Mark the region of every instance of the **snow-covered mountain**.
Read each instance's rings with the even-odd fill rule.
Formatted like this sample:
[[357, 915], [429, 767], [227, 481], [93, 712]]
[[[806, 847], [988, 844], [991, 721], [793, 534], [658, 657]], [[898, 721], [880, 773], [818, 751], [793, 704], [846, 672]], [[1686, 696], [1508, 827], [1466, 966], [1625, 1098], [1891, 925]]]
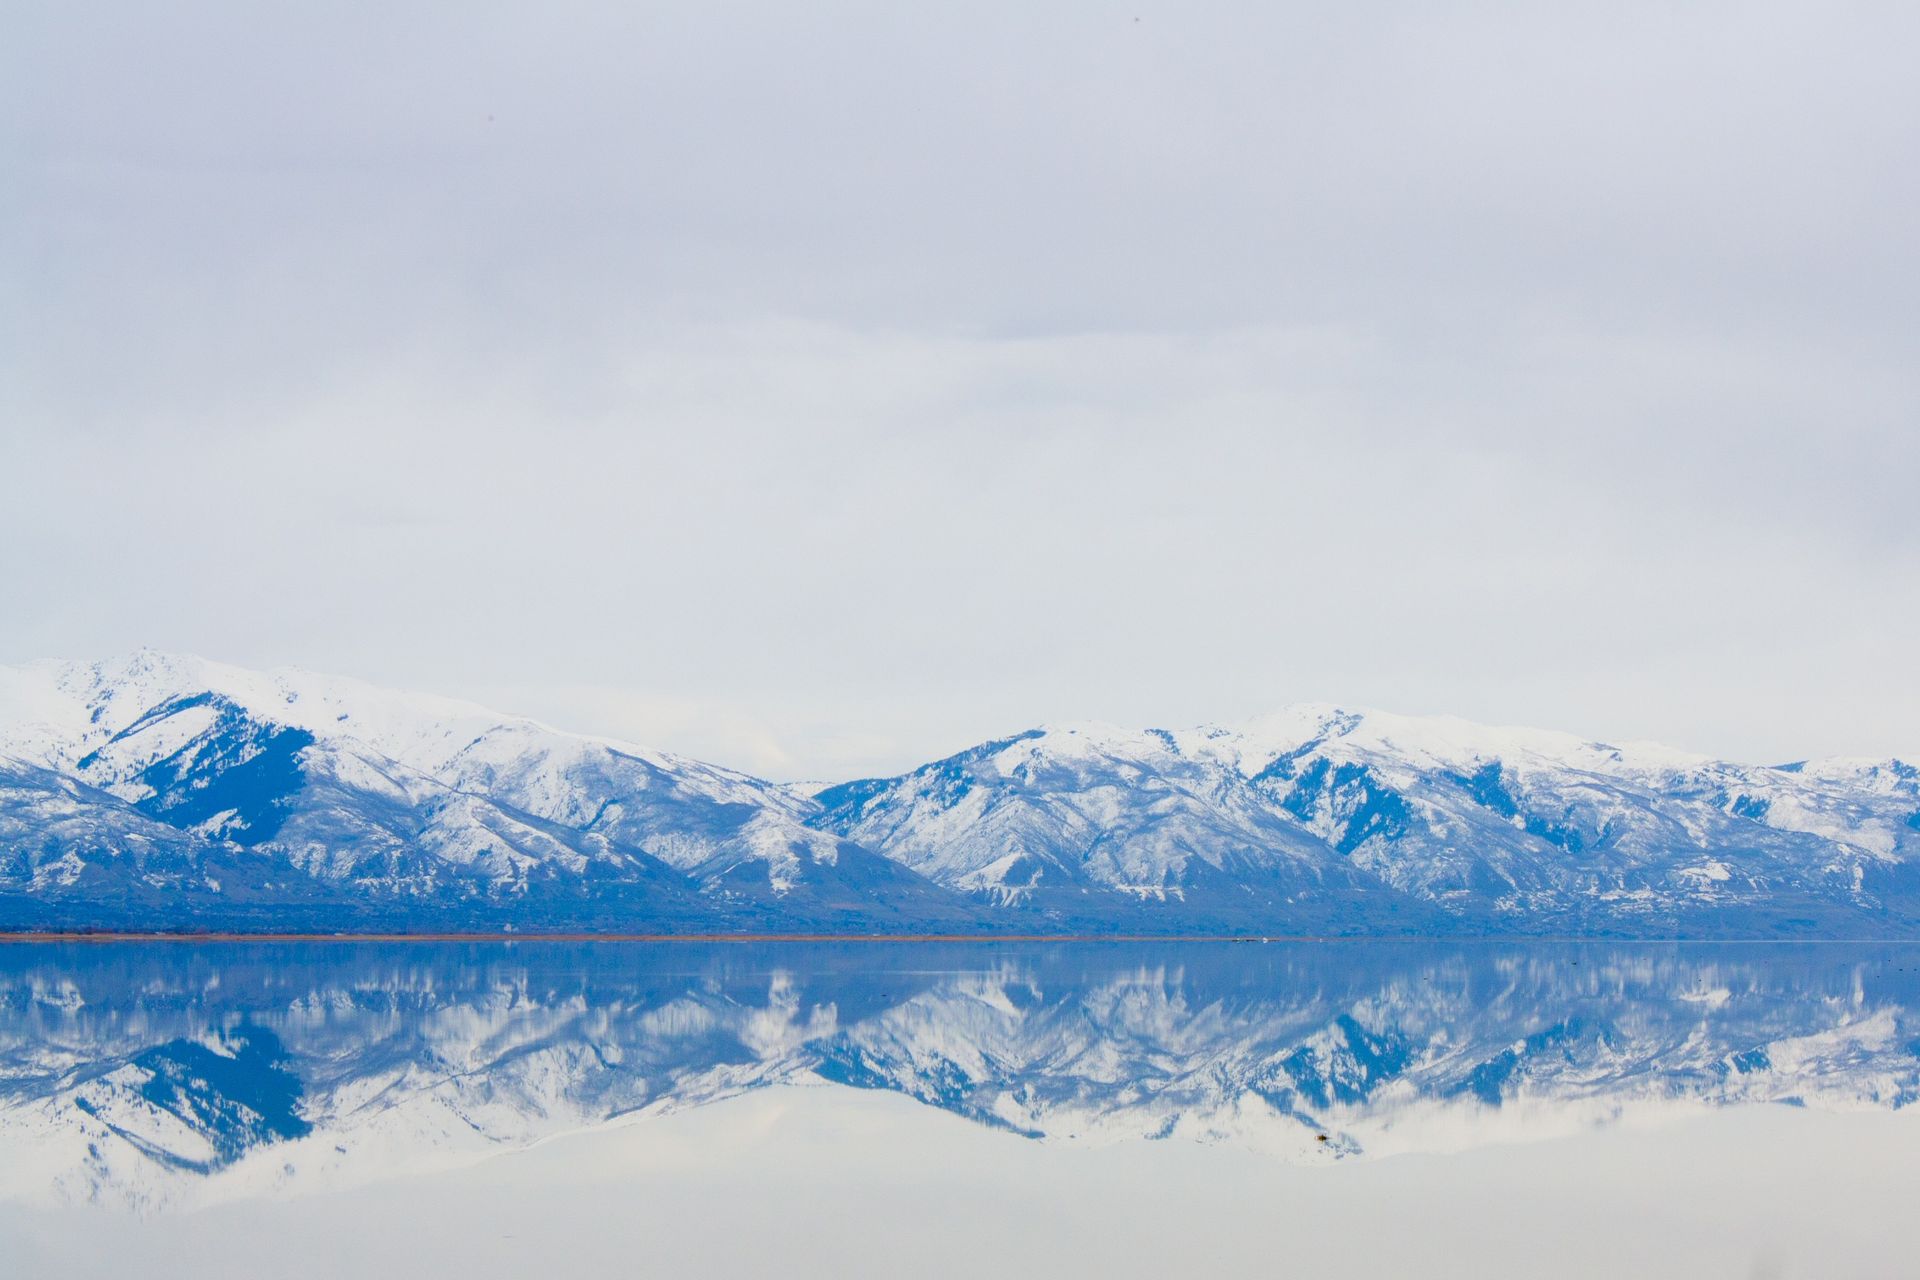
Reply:
[[0, 908], [7, 923], [124, 927], [751, 929], [966, 922], [968, 907], [900, 865], [803, 823], [812, 807], [787, 791], [743, 774], [610, 740], [573, 735], [448, 699], [394, 693], [354, 681], [298, 671], [253, 672], [200, 660], [145, 651], [103, 664], [51, 662], [0, 671]]
[[1024, 904], [1069, 918], [1114, 898], [1174, 902], [1245, 929], [1346, 921], [1528, 932], [1723, 933], [1912, 931], [1920, 906], [1920, 770], [1899, 761], [1802, 763], [1770, 768], [1730, 764], [1654, 746], [1593, 743], [1568, 735], [1318, 706], [1299, 706], [1243, 726], [1134, 731], [1095, 725], [1040, 729], [977, 747], [895, 778], [850, 783], [820, 791], [818, 825], [897, 858], [937, 882], [997, 903]]
[[1286, 933], [1586, 933], [1667, 936], [1920, 936], [1920, 769], [1899, 761], [1826, 761], [1767, 767], [1732, 764], [1661, 748], [1321, 706], [1299, 706], [1242, 726], [1138, 731], [1095, 725], [1034, 729], [891, 777], [805, 790], [609, 739], [576, 735], [467, 704], [298, 671], [258, 672], [145, 650], [117, 661], [0, 667], [0, 927], [447, 930]]

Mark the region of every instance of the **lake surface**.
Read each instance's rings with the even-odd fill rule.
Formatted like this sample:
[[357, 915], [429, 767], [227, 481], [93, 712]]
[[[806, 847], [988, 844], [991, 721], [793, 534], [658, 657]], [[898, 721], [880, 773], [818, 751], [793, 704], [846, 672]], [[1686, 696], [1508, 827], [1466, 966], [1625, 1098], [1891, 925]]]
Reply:
[[0, 1249], [37, 1275], [158, 1274], [518, 1273], [549, 1262], [649, 1273], [970, 1274], [987, 1266], [1107, 1275], [1201, 1268], [1234, 1273], [1820, 1275], [1900, 1275], [1920, 1244], [1905, 1204], [1920, 1152], [1920, 945], [1345, 942], [1320, 943], [766, 944], [117, 943], [0, 945]]

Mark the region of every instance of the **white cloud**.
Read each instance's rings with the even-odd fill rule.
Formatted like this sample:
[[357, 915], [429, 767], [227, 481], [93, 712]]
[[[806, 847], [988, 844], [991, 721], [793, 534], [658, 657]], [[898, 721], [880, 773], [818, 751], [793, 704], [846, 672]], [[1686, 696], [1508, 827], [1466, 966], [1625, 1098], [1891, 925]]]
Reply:
[[7, 465], [0, 469], [0, 658], [108, 651], [146, 642], [512, 700], [525, 711], [791, 777], [886, 769], [1046, 718], [1171, 722], [1242, 716], [1292, 698], [1325, 698], [1654, 738], [1746, 758], [1920, 750], [1909, 640], [1920, 626], [1914, 317], [1916, 178], [1887, 159], [1915, 150], [1910, 12], [1869, 7], [1844, 24], [1817, 6], [1354, 10], [1335, 19], [1261, 8], [980, 11], [899, 19], [892, 10], [693, 9], [635, 17], [559, 9], [539, 20], [371, 9], [300, 21], [215, 5], [89, 24], [44, 11], [0, 62], [7, 166], [22, 178], [1, 207], [0, 402]]

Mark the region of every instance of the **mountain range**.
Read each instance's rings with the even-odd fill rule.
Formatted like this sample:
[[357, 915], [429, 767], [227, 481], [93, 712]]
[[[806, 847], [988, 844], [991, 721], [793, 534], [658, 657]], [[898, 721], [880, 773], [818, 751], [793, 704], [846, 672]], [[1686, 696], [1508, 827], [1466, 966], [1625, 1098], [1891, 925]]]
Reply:
[[1092, 724], [1031, 729], [892, 776], [804, 790], [607, 738], [573, 734], [469, 704], [295, 670], [256, 671], [146, 650], [102, 663], [51, 661], [0, 669], [0, 928], [15, 930], [355, 932], [1327, 934], [1920, 937], [1920, 768], [1899, 760], [1823, 760], [1754, 767], [1652, 746], [1320, 705], [1296, 706], [1239, 726], [1130, 730]]

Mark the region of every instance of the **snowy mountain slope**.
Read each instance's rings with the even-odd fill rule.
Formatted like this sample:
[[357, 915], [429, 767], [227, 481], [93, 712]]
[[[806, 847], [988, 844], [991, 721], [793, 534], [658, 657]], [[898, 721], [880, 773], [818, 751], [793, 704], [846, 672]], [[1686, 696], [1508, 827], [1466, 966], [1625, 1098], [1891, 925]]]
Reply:
[[1767, 768], [1734, 765], [1647, 745], [1614, 746], [1547, 732], [1488, 728], [1461, 721], [1303, 705], [1239, 727], [1131, 731], [1102, 726], [1053, 727], [986, 744], [895, 778], [848, 783], [819, 792], [816, 824], [896, 857], [940, 883], [996, 901], [1058, 902], [1061, 889], [1094, 888], [1109, 897], [1183, 898], [1227, 875], [1243, 885], [1263, 875], [1332, 895], [1345, 913], [1355, 909], [1339, 895], [1440, 910], [1460, 926], [1502, 931], [1732, 932], [1849, 928], [1905, 932], [1920, 914], [1920, 794], [1914, 769], [1902, 763], [1827, 763]]
[[454, 751], [443, 741], [415, 756], [420, 766], [464, 792], [482, 795], [618, 847], [642, 849], [695, 879], [713, 896], [733, 903], [777, 899], [783, 908], [831, 918], [867, 914], [904, 923], [922, 913], [959, 923], [966, 912], [899, 864], [804, 824], [812, 806], [784, 788], [722, 768], [606, 740], [562, 734], [526, 720], [489, 725]]
[[[1324, 843], [1244, 788], [1230, 787], [1217, 769], [1167, 753], [1157, 737], [1089, 727], [1034, 732], [974, 748], [889, 782], [848, 784], [820, 791], [818, 824], [899, 859], [934, 880], [998, 904], [1034, 908], [1071, 922], [1115, 910], [1121, 902], [1247, 928], [1339, 929], [1341, 922], [1365, 918], [1388, 927], [1428, 924], [1434, 912], [1329, 854]], [[1147, 923], [1169, 912], [1136, 911], [1129, 914]]]
[[[86, 787], [96, 835], [146, 819], [198, 842], [169, 846], [188, 861], [252, 850], [255, 865], [285, 864], [280, 896], [288, 910], [330, 917], [352, 903], [392, 924], [414, 912], [447, 928], [470, 916], [488, 926], [763, 927], [865, 922], [965, 924], [970, 910], [904, 868], [800, 822], [804, 802], [745, 775], [606, 740], [579, 737], [454, 701], [397, 694], [352, 681], [299, 672], [256, 673], [190, 658], [144, 652], [103, 664], [45, 663], [0, 674], [0, 757]], [[22, 791], [7, 811], [21, 829], [54, 832], [54, 811]], [[50, 895], [74, 901], [82, 889]], [[57, 856], [85, 857], [77, 845]]]

